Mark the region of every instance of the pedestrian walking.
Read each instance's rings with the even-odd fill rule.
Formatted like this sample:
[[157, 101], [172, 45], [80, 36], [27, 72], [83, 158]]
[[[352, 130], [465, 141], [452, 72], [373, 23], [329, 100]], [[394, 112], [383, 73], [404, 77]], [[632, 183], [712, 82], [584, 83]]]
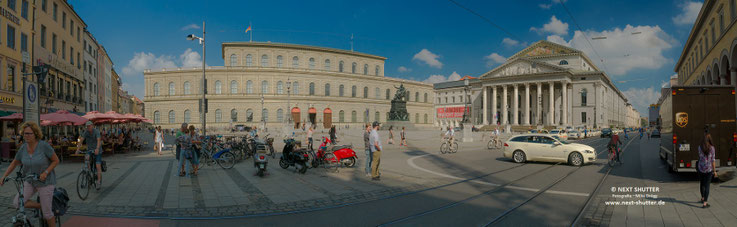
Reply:
[[388, 144], [394, 144], [393, 135], [394, 137], [393, 132], [393, 126], [390, 126], [389, 131], [389, 137]]
[[372, 125], [374, 129], [371, 131], [370, 140], [372, 155], [372, 159], [371, 163], [372, 169], [372, 180], [376, 181], [380, 181], [380, 175], [379, 167], [381, 155], [382, 147], [380, 139], [378, 132], [379, 127], [379, 123], [375, 121]]
[[372, 160], [372, 156], [370, 139], [371, 129], [371, 125], [369, 124], [365, 124], [363, 137], [365, 145], [366, 159], [366, 166], [365, 168], [366, 176], [369, 177], [371, 176]]
[[179, 151], [176, 155], [179, 162], [178, 168], [179, 176], [182, 177], [186, 175], [187, 171], [186, 166], [187, 162], [186, 153], [189, 148], [184, 145], [192, 146], [190, 144], [189, 135], [187, 135], [188, 129], [188, 123], [182, 123], [180, 130], [176, 135], [176, 140], [179, 147]]
[[400, 146], [407, 146], [406, 140], [405, 127], [402, 127], [402, 131], [400, 133], [401, 139]]
[[310, 150], [314, 150], [313, 147], [313, 139], [314, 125], [311, 125], [308, 130], [307, 133], [308, 147]]
[[337, 143], [336, 130], [334, 125], [330, 128], [329, 133], [330, 138], [332, 145], [338, 144]]
[[[25, 122], [20, 127], [24, 142], [16, 154], [14, 159], [9, 166], [2, 177], [4, 179], [14, 171], [17, 166], [21, 165], [21, 172], [25, 177], [34, 174], [39, 177], [38, 180], [31, 180], [23, 182], [24, 191], [23, 192], [25, 207], [40, 209], [43, 216], [49, 226], [55, 226], [55, 219], [52, 210], [52, 203], [56, 180], [54, 168], [59, 164], [59, 158], [55, 153], [53, 147], [43, 140], [43, 135], [38, 125], [33, 122]], [[36, 202], [32, 197], [35, 192], [38, 192], [40, 203]], [[14, 204], [18, 207], [19, 198], [17, 194], [14, 200]], [[4, 180], [0, 180], [0, 186], [4, 185]]]
[[702, 197], [701, 201], [703, 204], [702, 208], [706, 208], [710, 206], [707, 202], [708, 200], [710, 185], [713, 177], [717, 177], [715, 166], [715, 149], [710, 133], [707, 131], [704, 136], [702, 144], [698, 147], [699, 153], [699, 160], [697, 165], [700, 182], [700, 192]]
[[156, 148], [157, 148], [158, 155], [161, 155], [164, 144], [164, 135], [160, 125], [155, 132], [155, 137], [154, 139]]

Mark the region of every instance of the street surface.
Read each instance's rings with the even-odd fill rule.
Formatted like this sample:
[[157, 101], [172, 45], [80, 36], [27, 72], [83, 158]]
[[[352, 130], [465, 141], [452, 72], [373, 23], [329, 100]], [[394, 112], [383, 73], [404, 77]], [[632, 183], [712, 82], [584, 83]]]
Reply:
[[[658, 155], [659, 139], [633, 138], [624, 142], [623, 164], [611, 168], [605, 163], [607, 138], [592, 138], [576, 141], [594, 147], [599, 155], [596, 163], [580, 167], [551, 163], [535, 163], [517, 164], [503, 157], [501, 150], [486, 150], [487, 135], [475, 134], [475, 142], [460, 143], [458, 154], [439, 154], [441, 131], [407, 132], [409, 146], [387, 145], [388, 132], [380, 132], [385, 150], [381, 162], [381, 181], [371, 181], [364, 173], [365, 157], [361, 131], [351, 129], [340, 131], [341, 144], [353, 144], [360, 160], [354, 168], [342, 167], [337, 173], [322, 169], [310, 169], [303, 175], [295, 172], [294, 168], [283, 170], [278, 165], [278, 160], [269, 160], [269, 175], [263, 178], [254, 176], [256, 171], [250, 159], [237, 163], [234, 169], [224, 170], [217, 166], [204, 167], [198, 177], [177, 177], [176, 161], [170, 150], [159, 156], [149, 151], [103, 157], [108, 162], [108, 172], [104, 173], [102, 191], [92, 191], [84, 202], [76, 194], [75, 183], [82, 163], [77, 160], [67, 160], [56, 168], [58, 186], [66, 188], [71, 198], [71, 209], [62, 219], [64, 226], [198, 226], [214, 224], [220, 226], [393, 226], [569, 226], [574, 223], [579, 226], [737, 226], [737, 180], [712, 184], [710, 208], [701, 209], [696, 174], [668, 174]], [[10, 184], [0, 189], [0, 201], [4, 202], [0, 220], [8, 220], [15, 211], [10, 205], [16, 190]], [[613, 205], [605, 202], [624, 201], [651, 201], [655, 205]], [[275, 147], [280, 152], [284, 144], [277, 137]], [[627, 191], [631, 186], [648, 192]]]

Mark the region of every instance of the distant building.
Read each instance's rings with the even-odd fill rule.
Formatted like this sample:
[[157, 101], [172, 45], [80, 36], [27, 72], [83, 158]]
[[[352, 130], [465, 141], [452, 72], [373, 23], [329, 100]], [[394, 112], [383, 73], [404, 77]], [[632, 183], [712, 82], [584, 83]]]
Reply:
[[659, 104], [651, 104], [648, 109], [649, 113], [648, 117], [649, 121], [649, 126], [653, 126], [657, 125], [657, 119], [659, 115]]

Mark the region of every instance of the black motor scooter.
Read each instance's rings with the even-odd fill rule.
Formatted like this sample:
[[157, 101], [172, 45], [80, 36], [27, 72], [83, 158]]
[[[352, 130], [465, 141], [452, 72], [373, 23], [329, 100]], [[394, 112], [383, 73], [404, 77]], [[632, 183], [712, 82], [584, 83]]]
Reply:
[[289, 138], [284, 140], [285, 145], [283, 150], [282, 155], [279, 161], [279, 165], [285, 170], [291, 166], [295, 166], [300, 174], [304, 174], [307, 169], [307, 161], [309, 157], [307, 150], [299, 147], [296, 142], [293, 138]]

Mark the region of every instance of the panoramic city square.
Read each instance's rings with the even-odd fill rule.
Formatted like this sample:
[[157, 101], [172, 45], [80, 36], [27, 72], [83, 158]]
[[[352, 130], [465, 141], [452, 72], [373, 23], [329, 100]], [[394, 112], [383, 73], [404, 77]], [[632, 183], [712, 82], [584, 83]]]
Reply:
[[16, 0], [0, 2], [0, 171], [0, 226], [583, 226], [737, 226], [737, 5], [737, 0], [586, 1], [548, 0], [510, 2], [460, 0], [347, 2], [261, 1], [118, 1]]

